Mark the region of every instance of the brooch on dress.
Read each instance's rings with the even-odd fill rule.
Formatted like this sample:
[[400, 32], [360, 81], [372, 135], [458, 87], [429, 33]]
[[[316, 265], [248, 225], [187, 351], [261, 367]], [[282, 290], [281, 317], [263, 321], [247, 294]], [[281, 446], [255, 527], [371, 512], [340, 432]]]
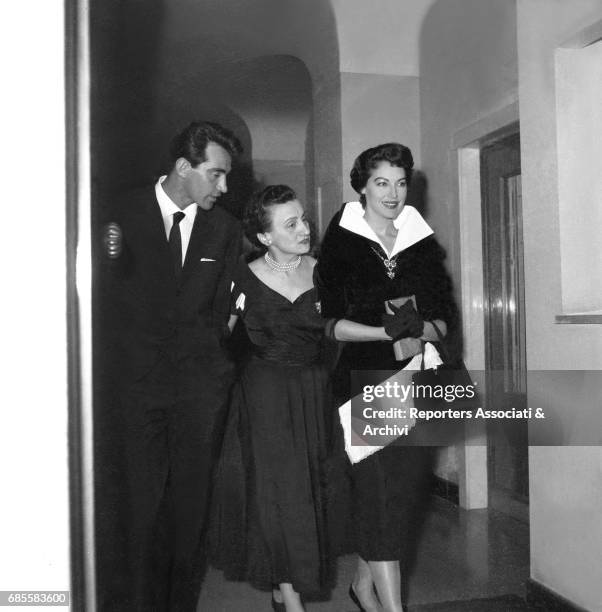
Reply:
[[321, 314], [321, 303], [322, 302], [318, 301], [316, 302], [315, 303], [315, 307], [318, 314]]
[[397, 264], [397, 260], [398, 254], [390, 258], [386, 258], [381, 255], [375, 247], [371, 247], [372, 250], [384, 264], [388, 277], [392, 280], [395, 276], [395, 272]]

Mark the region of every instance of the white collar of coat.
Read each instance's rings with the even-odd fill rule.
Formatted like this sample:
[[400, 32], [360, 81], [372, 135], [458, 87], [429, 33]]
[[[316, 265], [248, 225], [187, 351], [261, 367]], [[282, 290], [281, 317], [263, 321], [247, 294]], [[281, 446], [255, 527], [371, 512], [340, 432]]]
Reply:
[[[393, 249], [388, 256], [390, 258], [430, 235], [434, 233], [418, 211], [412, 206], [406, 205], [393, 223], [398, 232]], [[385, 253], [388, 252], [374, 231], [364, 219], [364, 210], [360, 202], [355, 201], [346, 203], [339, 223], [340, 227], [364, 237], [381, 245]]]

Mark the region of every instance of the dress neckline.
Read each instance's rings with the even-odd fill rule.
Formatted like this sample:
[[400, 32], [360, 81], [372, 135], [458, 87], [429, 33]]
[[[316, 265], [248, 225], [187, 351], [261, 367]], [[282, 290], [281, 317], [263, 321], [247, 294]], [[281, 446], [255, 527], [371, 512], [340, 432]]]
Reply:
[[291, 300], [287, 297], [281, 293], [274, 289], [268, 285], [263, 281], [253, 272], [248, 264], [246, 264], [247, 271], [260, 285], [266, 288], [271, 292], [287, 302], [288, 304], [293, 305], [295, 304], [304, 296], [315, 289], [314, 285], [301, 293], [293, 300]]

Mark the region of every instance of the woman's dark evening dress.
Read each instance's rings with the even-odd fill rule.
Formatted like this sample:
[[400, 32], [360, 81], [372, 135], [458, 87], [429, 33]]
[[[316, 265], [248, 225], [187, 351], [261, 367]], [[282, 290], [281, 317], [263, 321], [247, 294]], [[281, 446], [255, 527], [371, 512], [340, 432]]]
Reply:
[[299, 593], [316, 593], [324, 590], [330, 580], [331, 568], [327, 526], [328, 512], [326, 481], [331, 458], [333, 425], [326, 416], [332, 412], [328, 375], [322, 364], [322, 357], [325, 322], [320, 314], [316, 290], [311, 288], [292, 302], [264, 284], [245, 264], [239, 271], [233, 287], [234, 312], [243, 320], [252, 348], [234, 391], [214, 495], [211, 541], [213, 565], [223, 570], [228, 579], [246, 580], [258, 588], [270, 588], [272, 584], [291, 583]]
[[[425, 320], [443, 319], [449, 327], [455, 323], [456, 315], [450, 279], [443, 266], [444, 252], [432, 236], [432, 232], [414, 208], [407, 207], [399, 230], [407, 247], [402, 249], [397, 256], [393, 278], [389, 277], [382, 259], [387, 256], [374, 235], [374, 240], [369, 237], [370, 231], [362, 232], [363, 213], [359, 203], [351, 203], [342, 226], [341, 221], [344, 208], [334, 217], [325, 234], [315, 272], [323, 317], [345, 318], [369, 325], [380, 325], [385, 301], [404, 296], [415, 295], [418, 311]], [[406, 560], [412, 551], [421, 520], [425, 514], [432, 468], [432, 451], [426, 447], [390, 445], [352, 466], [352, 529], [354, 550], [365, 560]], [[355, 370], [398, 370], [406, 364], [395, 360], [391, 344], [387, 342], [345, 343], [333, 376], [333, 392], [338, 406], [350, 398], [350, 371]]]

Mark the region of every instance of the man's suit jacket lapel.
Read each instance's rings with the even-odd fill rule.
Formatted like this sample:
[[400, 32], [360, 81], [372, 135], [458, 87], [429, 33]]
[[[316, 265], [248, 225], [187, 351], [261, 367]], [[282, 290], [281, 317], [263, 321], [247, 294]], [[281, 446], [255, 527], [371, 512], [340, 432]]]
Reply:
[[155, 194], [153, 189], [153, 195], [152, 199], [147, 200], [146, 214], [145, 215], [146, 229], [153, 242], [161, 245], [161, 250], [162, 254], [170, 253], [167, 240], [165, 233], [165, 228], [160, 208], [157, 202]]
[[172, 258], [165, 232], [165, 228], [160, 208], [157, 202], [154, 187], [151, 194], [149, 190], [149, 197], [144, 200], [139, 228], [141, 232], [146, 238], [146, 242], [149, 248], [146, 249], [146, 257], [148, 257], [148, 261], [156, 271], [160, 270], [175, 281], [173, 270]]
[[214, 215], [209, 211], [205, 211], [198, 207], [184, 263], [182, 274], [182, 283], [189, 276], [204, 253], [211, 252], [211, 248], [213, 241], [217, 238], [215, 234], [215, 226]]
[[160, 208], [157, 201], [154, 186], [132, 192], [123, 200], [116, 216], [117, 222], [123, 226], [125, 241], [125, 250], [121, 262], [122, 269], [132, 274], [134, 269], [143, 278], [154, 279], [152, 285], [157, 288], [162, 286], [166, 288], [171, 282], [175, 288], [174, 268]]

